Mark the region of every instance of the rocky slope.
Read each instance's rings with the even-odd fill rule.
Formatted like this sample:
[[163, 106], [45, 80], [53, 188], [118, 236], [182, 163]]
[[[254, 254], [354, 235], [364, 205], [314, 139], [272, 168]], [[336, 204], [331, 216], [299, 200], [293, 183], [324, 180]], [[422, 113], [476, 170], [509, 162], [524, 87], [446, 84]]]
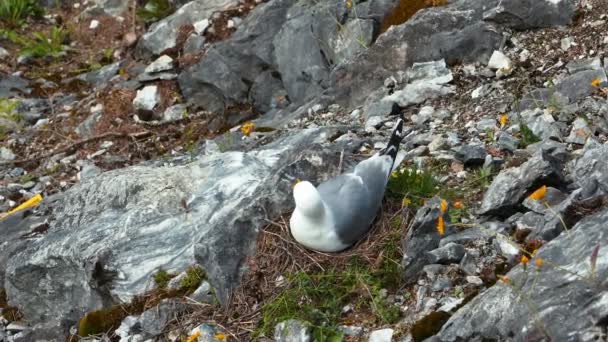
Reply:
[[[366, 0], [341, 2], [293, 0], [249, 1], [218, 0], [161, 2], [174, 9], [151, 21], [136, 1], [99, 1], [48, 6], [43, 18], [28, 18], [10, 31], [22, 35], [60, 25], [70, 33], [43, 57], [23, 56], [27, 44], [5, 33], [0, 48], [0, 210], [5, 213], [39, 193], [44, 198], [39, 206], [15, 212], [0, 221], [0, 341], [62, 341], [66, 340], [166, 341], [274, 340], [281, 341], [367, 340], [371, 341], [558, 340], [588, 341], [608, 338], [608, 230], [608, 55], [608, 5], [602, 1], [463, 0], [445, 1]], [[293, 206], [290, 187], [297, 178], [320, 182], [384, 147], [397, 113], [406, 117], [408, 134], [403, 144], [403, 166], [391, 179], [385, 207], [370, 235], [353, 249], [334, 256], [312, 253], [292, 243], [284, 218]]]

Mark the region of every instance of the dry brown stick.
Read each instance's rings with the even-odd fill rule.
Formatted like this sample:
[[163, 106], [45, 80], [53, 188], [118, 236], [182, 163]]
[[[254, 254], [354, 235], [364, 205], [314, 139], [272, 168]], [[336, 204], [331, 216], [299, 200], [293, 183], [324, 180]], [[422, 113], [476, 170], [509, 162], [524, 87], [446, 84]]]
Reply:
[[106, 138], [138, 138], [147, 137], [153, 133], [149, 131], [140, 131], [142, 132], [130, 133], [130, 134], [114, 132], [110, 132], [77, 141], [63, 148], [38, 156], [24, 159], [5, 161], [0, 162], [0, 166], [7, 165], [16, 165], [30, 162], [48, 158], [58, 154], [66, 152], [91, 142]]

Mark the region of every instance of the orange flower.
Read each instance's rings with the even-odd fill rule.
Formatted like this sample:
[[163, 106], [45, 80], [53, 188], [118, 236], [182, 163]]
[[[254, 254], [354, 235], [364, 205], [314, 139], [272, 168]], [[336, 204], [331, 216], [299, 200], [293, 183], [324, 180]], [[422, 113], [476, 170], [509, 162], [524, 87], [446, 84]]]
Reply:
[[456, 209], [460, 209], [464, 206], [463, 205], [461, 201], [457, 201], [453, 203], [453, 207]]
[[508, 115], [506, 114], [504, 114], [500, 116], [499, 121], [501, 128], [507, 125], [509, 120]]
[[542, 258], [536, 258], [535, 263], [536, 267], [539, 268], [543, 265], [544, 261]]
[[187, 342], [195, 342], [197, 341], [199, 336], [201, 336], [201, 334], [200, 330], [197, 330], [197, 331], [188, 337]]
[[526, 255], [522, 255], [520, 260], [522, 264], [527, 265], [529, 261], [529, 259]]
[[217, 333], [214, 337], [219, 340], [224, 340], [228, 337], [225, 334], [221, 333]]
[[243, 124], [240, 129], [242, 133], [246, 136], [249, 136], [254, 130], [255, 126], [253, 122], [249, 122], [244, 124]]
[[500, 281], [504, 283], [505, 284], [510, 284], [511, 281], [509, 277], [505, 275], [501, 276], [499, 276]]
[[352, 6], [352, 1], [348, 0], [346, 2], [346, 7], [350, 9]]
[[540, 200], [544, 198], [545, 197], [547, 188], [546, 185], [544, 185], [538, 189], [528, 196], [528, 199], [533, 200]]
[[442, 199], [441, 198], [440, 206], [441, 212], [444, 213], [447, 211], [448, 207], [448, 202], [446, 200]]
[[440, 236], [443, 236], [445, 233], [445, 225], [444, 221], [443, 216], [438, 217], [437, 230]]
[[599, 78], [594, 79], [591, 83], [592, 88], [593, 87], [598, 87], [601, 83], [601, 79]]

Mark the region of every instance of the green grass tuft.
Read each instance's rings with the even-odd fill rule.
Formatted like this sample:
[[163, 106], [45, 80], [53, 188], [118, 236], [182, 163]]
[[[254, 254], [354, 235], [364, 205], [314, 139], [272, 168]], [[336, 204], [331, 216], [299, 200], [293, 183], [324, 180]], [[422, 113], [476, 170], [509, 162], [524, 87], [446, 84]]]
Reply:
[[144, 6], [143, 8], [137, 10], [137, 14], [145, 23], [149, 23], [157, 21], [172, 14], [175, 9], [169, 1], [170, 0], [149, 0]]
[[520, 122], [520, 133], [521, 137], [520, 142], [524, 148], [531, 144], [541, 141], [541, 139], [533, 133], [533, 132], [527, 125], [522, 122]]
[[195, 291], [206, 278], [206, 274], [200, 267], [196, 266], [191, 266], [186, 272], [186, 276], [180, 283], [180, 289], [186, 293], [191, 293]]
[[22, 26], [27, 17], [38, 17], [42, 16], [44, 12], [43, 8], [39, 5], [37, 0], [0, 0], [0, 22], [4, 24], [3, 26], [10, 29], [18, 28]]
[[406, 198], [411, 200], [413, 204], [420, 205], [427, 199], [432, 197], [439, 192], [438, 186], [439, 184], [432, 172], [427, 170], [419, 170], [415, 167], [408, 169], [403, 169], [393, 172], [389, 180], [387, 187], [387, 196], [401, 199]]
[[162, 288], [160, 289], [166, 288], [170, 280], [176, 276], [173, 274], [171, 274], [166, 271], [162, 269], [160, 269], [154, 276], [154, 281], [158, 288]]

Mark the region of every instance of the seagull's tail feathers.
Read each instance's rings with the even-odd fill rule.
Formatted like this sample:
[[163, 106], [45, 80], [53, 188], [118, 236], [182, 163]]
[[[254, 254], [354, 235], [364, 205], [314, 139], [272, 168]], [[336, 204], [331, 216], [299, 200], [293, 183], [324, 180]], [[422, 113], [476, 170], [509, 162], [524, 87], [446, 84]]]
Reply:
[[387, 147], [379, 152], [380, 155], [389, 155], [394, 163], [399, 149], [399, 146], [405, 135], [403, 125], [404, 127], [404, 123], [403, 118], [400, 118], [397, 122], [389, 140]]

